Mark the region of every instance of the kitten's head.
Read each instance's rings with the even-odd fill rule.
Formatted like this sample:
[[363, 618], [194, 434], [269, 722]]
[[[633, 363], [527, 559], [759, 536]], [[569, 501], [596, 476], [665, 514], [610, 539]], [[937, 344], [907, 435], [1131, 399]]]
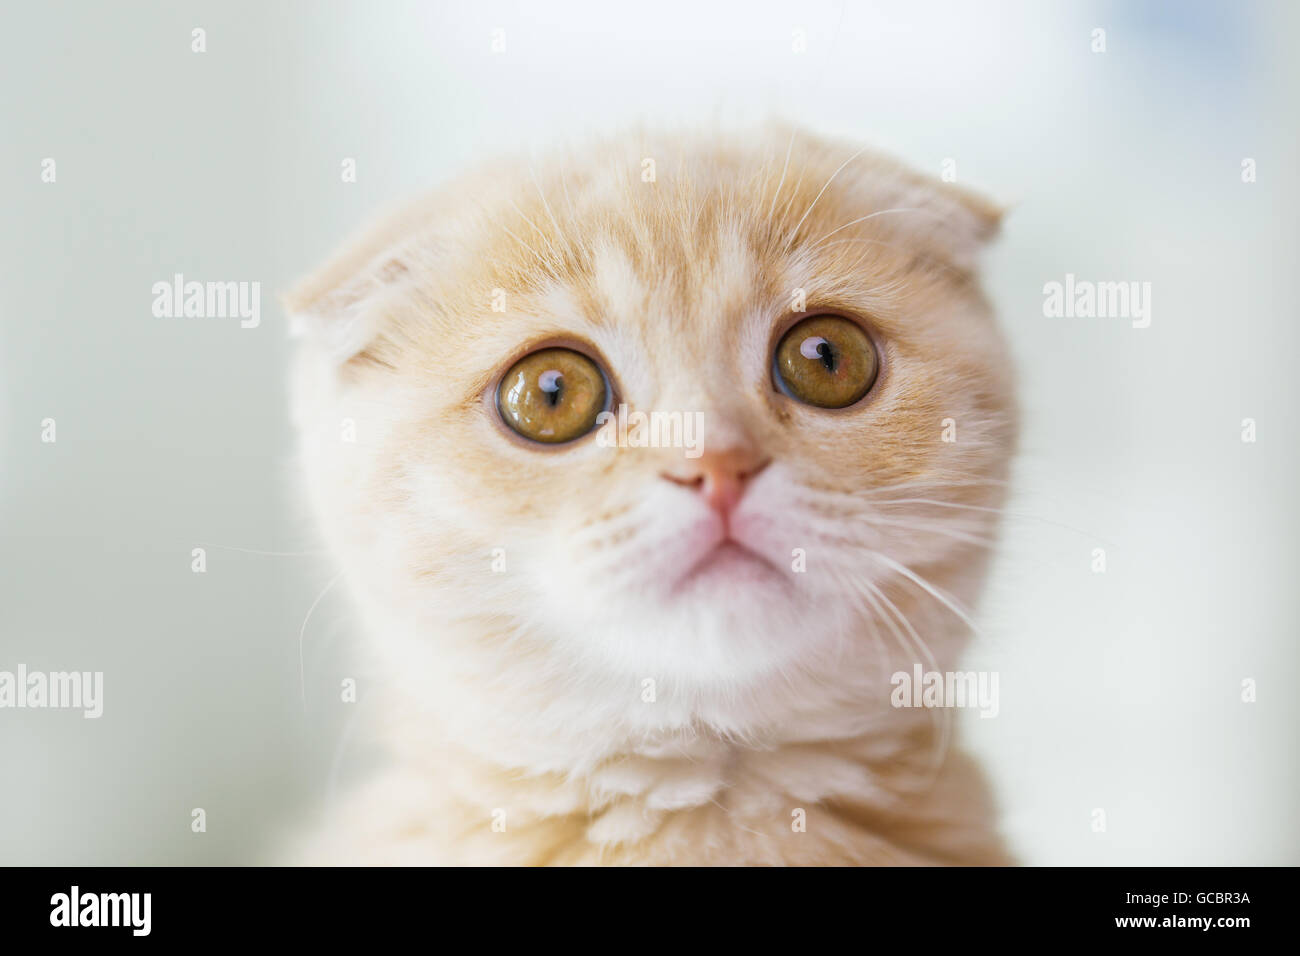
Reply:
[[997, 212], [964, 192], [910, 173], [892, 161], [784, 128], [748, 139], [630, 137], [544, 164], [502, 164], [404, 209], [304, 283], [288, 303], [302, 336], [295, 398], [311, 497], [359, 597], [375, 614], [436, 649], [441, 641], [487, 641], [550, 667], [729, 688], [836, 655], [844, 647], [909, 640], [905, 625], [889, 610], [911, 596], [946, 613], [926, 590], [972, 596], [1015, 436], [1009, 360], [972, 272], [979, 247], [996, 230]]

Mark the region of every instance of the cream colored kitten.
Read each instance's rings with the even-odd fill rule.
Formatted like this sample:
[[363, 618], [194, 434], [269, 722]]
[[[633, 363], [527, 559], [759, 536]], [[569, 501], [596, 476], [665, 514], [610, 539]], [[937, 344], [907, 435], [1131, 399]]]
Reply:
[[[967, 634], [960, 611], [977, 597], [1016, 433], [1012, 379], [1005, 348], [975, 281], [976, 253], [997, 228], [997, 212], [982, 201], [867, 152], [784, 128], [746, 138], [629, 136], [537, 166], [506, 162], [455, 183], [391, 217], [303, 284], [287, 302], [300, 338], [293, 403], [307, 491], [384, 672], [367, 694], [382, 710], [391, 766], [327, 814], [305, 855], [310, 862], [549, 864], [877, 864], [1006, 862], [984, 783], [972, 763], [948, 745], [951, 711], [892, 706], [894, 672], [956, 669]], [[676, 413], [702, 426], [698, 447], [645, 447], [599, 413]]]

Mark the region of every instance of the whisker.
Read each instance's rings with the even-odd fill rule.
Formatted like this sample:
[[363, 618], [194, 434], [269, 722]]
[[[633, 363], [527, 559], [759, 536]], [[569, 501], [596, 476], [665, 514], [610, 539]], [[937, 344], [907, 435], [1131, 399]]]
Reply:
[[538, 180], [536, 172], [530, 163], [529, 168], [530, 176], [545, 210], [556, 230], [558, 237], [565, 240], [567, 245], [572, 246], [565, 236], [564, 232], [554, 214]]
[[[878, 245], [895, 251], [911, 259], [915, 254], [915, 250], [909, 250], [898, 244], [872, 238], [860, 237], [853, 237], [834, 240], [822, 246], [820, 244], [809, 247], [809, 251], [818, 248], [829, 248], [842, 244], [853, 244]], [[940, 259], [931, 257], [927, 259], [927, 265], [939, 268], [959, 282], [969, 282], [969, 275]], [[856, 262], [860, 264], [868, 253], [864, 252]]]
[[[869, 582], [864, 582], [867, 588], [877, 596], [893, 613], [911, 636], [915, 644], [931, 671], [938, 671], [937, 664], [927, 645], [906, 617], [882, 590]], [[939, 737], [932, 755], [931, 768], [933, 775], [937, 775], [946, 758], [950, 743], [952, 719], [945, 709], [940, 708], [931, 715], [939, 731]]]
[[799, 230], [822, 196], [842, 170], [867, 151], [868, 147], [864, 146], [847, 159], [832, 173], [796, 225], [788, 235], [787, 248], [792, 244]]
[[1004, 510], [1005, 509], [920, 498], [884, 498], [874, 500], [874, 504], [916, 504], [953, 509], [990, 513], [1018, 519], [1037, 521], [1056, 526], [1094, 539], [1108, 545], [1113, 543], [1087, 530], [1040, 516]]
[[513, 200], [510, 200], [510, 205], [521, 218], [540, 235], [556, 262], [563, 261], [561, 257], [546, 235], [518, 206]]
[[776, 203], [784, 184], [787, 174], [792, 150], [797, 131], [792, 130], [782, 171], [776, 190], [773, 194], [769, 209], [768, 219], [771, 223]]
[[912, 582], [946, 607], [965, 624], [975, 634], [981, 637], [985, 636], [967, 613], [947, 595], [908, 568], [888, 557], [877, 552], [873, 552], [872, 557]]
[[343, 572], [341, 571], [335, 575], [318, 595], [309, 608], [301, 626], [298, 642], [300, 671], [300, 689], [302, 701], [306, 705], [305, 690], [304, 638], [307, 625], [315, 609], [320, 602], [342, 576]]
[[814, 493], [839, 500], [846, 500], [856, 503], [863, 501], [876, 501], [905, 500], [892, 497], [899, 492], [922, 490], [938, 494], [957, 489], [977, 488], [985, 486], [1002, 488], [1013, 487], [1010, 480], [984, 476], [973, 472], [969, 473], [953, 473], [867, 489], [842, 490], [836, 487], [803, 485], [804, 489]]
[[503, 225], [500, 228], [527, 249], [542, 265], [549, 275], [552, 269], [552, 264], [548, 262], [529, 244], [507, 227]]
[[575, 212], [569, 192], [567, 188], [567, 179], [561, 170], [559, 177], [570, 221], [575, 218]]
[[929, 210], [917, 207], [899, 207], [884, 210], [880, 210], [845, 223], [825, 235], [811, 245], [809, 249], [815, 249], [824, 241], [842, 230], [882, 215], [903, 212], [916, 212], [931, 215], [935, 218], [943, 218]]
[[[909, 530], [919, 534], [936, 534], [954, 538], [973, 545], [992, 549], [1001, 543], [991, 537], [981, 536], [944, 522], [920, 520], [895, 520], [868, 513], [848, 513], [838, 519], [824, 519], [831, 522], [837, 530], [847, 524], [851, 527], [855, 525], [871, 529], [878, 525]], [[827, 544], [861, 547], [871, 542], [864, 542], [859, 535], [828, 533], [815, 526], [820, 542]]]
[[939, 524], [922, 525], [914, 522], [900, 521], [893, 521], [873, 516], [863, 516], [864, 523], [871, 525], [881, 525], [901, 528], [914, 531], [920, 534], [938, 534], [978, 546], [988, 548], [994, 548], [999, 543], [993, 539], [971, 534]]

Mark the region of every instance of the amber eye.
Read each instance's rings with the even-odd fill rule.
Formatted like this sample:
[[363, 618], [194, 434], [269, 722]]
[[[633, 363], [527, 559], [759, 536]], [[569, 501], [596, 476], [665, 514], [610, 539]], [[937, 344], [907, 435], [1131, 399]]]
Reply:
[[580, 437], [591, 431], [600, 412], [605, 410], [607, 390], [604, 377], [597, 365], [583, 354], [566, 348], [548, 348], [529, 354], [514, 364], [506, 373], [498, 387], [497, 404], [501, 417], [512, 430], [530, 440], [546, 443], [564, 443]]
[[876, 350], [866, 332], [855, 322], [838, 316], [822, 315], [803, 319], [784, 334], [777, 347], [774, 358], [774, 370], [778, 384], [785, 393], [804, 403], [824, 408], [842, 408], [857, 402], [869, 391], [876, 378], [879, 364]]

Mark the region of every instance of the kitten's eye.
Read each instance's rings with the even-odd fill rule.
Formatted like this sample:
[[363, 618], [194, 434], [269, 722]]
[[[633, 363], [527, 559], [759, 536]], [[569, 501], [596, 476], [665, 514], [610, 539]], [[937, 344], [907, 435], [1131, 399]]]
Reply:
[[519, 360], [507, 371], [498, 388], [497, 403], [501, 417], [512, 430], [530, 440], [546, 443], [561, 443], [575, 440], [592, 430], [599, 414], [606, 407], [606, 386], [604, 377], [596, 364], [581, 353], [565, 348], [548, 348], [530, 354]]
[[787, 331], [777, 346], [774, 358], [774, 369], [778, 384], [785, 393], [804, 403], [824, 408], [840, 408], [852, 405], [868, 392], [876, 379], [878, 368], [877, 352], [865, 331], [855, 322], [838, 316], [824, 315], [804, 319]]

